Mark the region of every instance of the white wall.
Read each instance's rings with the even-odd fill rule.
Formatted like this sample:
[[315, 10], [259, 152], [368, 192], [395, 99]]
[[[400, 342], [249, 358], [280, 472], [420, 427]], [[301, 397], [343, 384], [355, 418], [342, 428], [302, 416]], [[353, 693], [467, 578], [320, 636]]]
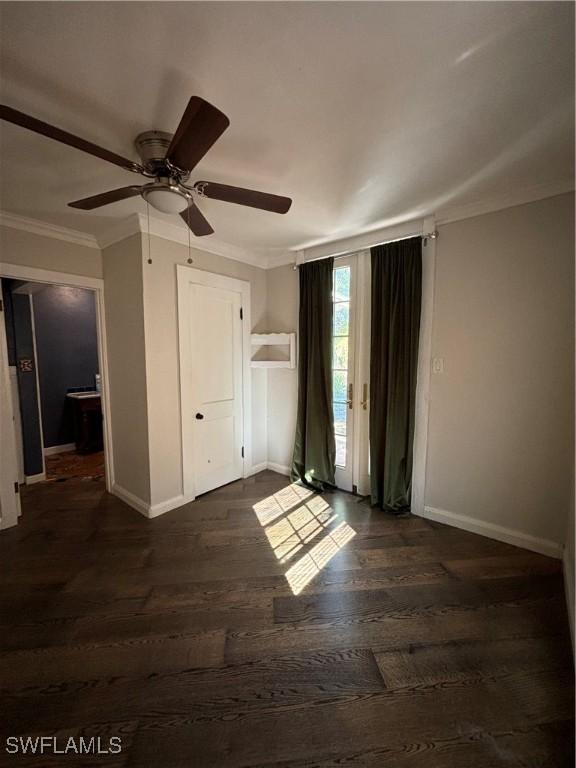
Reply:
[[572, 492], [574, 419], [573, 410], [574, 195], [564, 195], [441, 226], [437, 246], [432, 355], [444, 359], [444, 374], [432, 374], [426, 494], [426, 505], [562, 545]]
[[[426, 507], [464, 516], [478, 522], [485, 535], [491, 535], [490, 526], [499, 526], [524, 535], [527, 546], [544, 540], [544, 549], [559, 553], [564, 543], [567, 517], [571, 505], [573, 472], [574, 246], [573, 195], [568, 194], [441, 226], [438, 240], [433, 321], [433, 356], [444, 358], [444, 374], [432, 374], [426, 493]], [[297, 401], [297, 371], [268, 370], [268, 462], [287, 466], [291, 463]], [[298, 275], [289, 265], [268, 271], [267, 331], [296, 331], [298, 320]]]
[[[498, 525], [561, 545], [566, 541], [566, 520], [573, 501], [573, 284], [573, 195], [565, 195], [441, 226], [437, 249], [433, 343], [433, 356], [444, 358], [445, 373], [432, 376], [426, 496], [427, 506], [466, 516], [489, 526]], [[104, 275], [109, 356], [115, 479], [126, 490], [153, 506], [182, 495], [176, 284], [176, 263], [185, 264], [189, 253], [184, 246], [153, 236], [151, 265], [147, 265], [140, 234], [105, 249], [102, 255], [94, 249], [4, 227], [0, 229], [3, 261], [90, 276]], [[289, 467], [291, 463], [297, 403], [297, 371], [286, 369], [253, 369], [253, 464]], [[253, 332], [296, 331], [298, 323], [298, 273], [289, 265], [267, 271], [194, 249], [194, 267], [251, 281]]]
[[102, 256], [99, 249], [41, 235], [5, 226], [0, 226], [0, 260], [11, 264], [72, 274], [99, 278], [103, 277], [102, 266]]
[[[142, 256], [146, 350], [146, 366], [150, 462], [151, 502], [153, 506], [178, 498], [183, 492], [181, 457], [181, 418], [179, 400], [179, 379], [176, 264], [187, 264], [188, 249], [183, 245], [157, 237], [152, 237], [151, 244], [152, 264], [147, 264], [147, 249]], [[251, 283], [251, 331], [260, 332], [264, 330], [266, 298], [266, 273], [262, 269], [194, 249], [192, 253], [193, 267], [247, 281]], [[265, 424], [266, 416], [266, 400], [262, 395], [265, 385], [265, 371], [252, 369], [253, 465], [266, 462]]]
[[[176, 264], [186, 264], [188, 256], [187, 247], [156, 237], [151, 238], [153, 264], [147, 264], [147, 242], [143, 246], [142, 235], [136, 234], [101, 251], [96, 249], [8, 227], [0, 227], [1, 260], [14, 264], [105, 279], [105, 320], [107, 329], [114, 481], [118, 490], [141, 502], [140, 508], [152, 507], [177, 499], [182, 493], [176, 281]], [[194, 267], [248, 281], [251, 285], [251, 330], [258, 333], [266, 330], [266, 271], [259, 268], [194, 249]], [[265, 466], [267, 459], [266, 401], [267, 397], [267, 372], [262, 369], [252, 369], [253, 465]]]
[[141, 253], [141, 235], [137, 234], [105, 249], [103, 253], [105, 292], [105, 316], [107, 337], [113, 453], [114, 484], [146, 504], [150, 504], [151, 496], [149, 462], [147, 391], [145, 356], [144, 311]]
[[[296, 422], [298, 377], [296, 369], [273, 369], [267, 369], [267, 426], [268, 436], [267, 447], [269, 464], [284, 468], [291, 467]], [[299, 290], [298, 273], [290, 264], [267, 271], [267, 303], [266, 326], [267, 332], [298, 332], [298, 302]]]

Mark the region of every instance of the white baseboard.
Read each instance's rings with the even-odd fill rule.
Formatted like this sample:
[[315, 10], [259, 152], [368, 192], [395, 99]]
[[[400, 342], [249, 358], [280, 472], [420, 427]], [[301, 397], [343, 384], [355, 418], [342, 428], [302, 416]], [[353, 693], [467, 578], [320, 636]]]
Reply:
[[576, 648], [575, 643], [576, 639], [575, 634], [575, 565], [569, 552], [567, 547], [565, 547], [563, 557], [563, 570], [565, 589], [571, 636], [573, 652], [576, 652]]
[[428, 519], [455, 527], [525, 549], [558, 559], [562, 558], [563, 546], [557, 542], [532, 536], [528, 534], [464, 515], [428, 506], [425, 506], [421, 516]]
[[76, 443], [70, 443], [68, 444], [64, 444], [47, 447], [44, 448], [43, 451], [44, 456], [48, 456], [58, 454], [65, 452], [71, 451], [76, 449]]
[[286, 476], [290, 476], [291, 472], [290, 468], [288, 466], [282, 465], [272, 462], [265, 461], [253, 466], [250, 471], [248, 477], [256, 474], [267, 469], [278, 473]]
[[286, 476], [290, 476], [291, 472], [290, 467], [286, 466], [272, 462], [267, 462], [267, 468], [278, 473]]
[[[154, 518], [174, 509], [176, 509], [195, 500], [195, 496], [190, 496], [180, 495], [168, 500], [153, 505], [139, 498], [116, 483], [113, 483], [111, 492], [123, 501], [147, 518]], [[253, 465], [248, 476], [251, 476], [264, 470], [269, 469], [283, 475], [290, 476], [290, 467], [268, 462], [262, 462], [256, 465]]]
[[183, 494], [148, 507], [147, 517], [153, 518], [191, 502], [196, 498], [193, 496], [185, 496]]
[[143, 516], [147, 517], [149, 516], [150, 504], [144, 501], [121, 486], [116, 483], [113, 483], [111, 492], [134, 509], [140, 512]]
[[188, 497], [181, 495], [153, 505], [139, 498], [116, 483], [112, 484], [112, 493], [147, 518], [153, 518], [180, 507], [194, 500], [194, 497]]
[[264, 461], [251, 467], [247, 476], [252, 476], [258, 473], [267, 469], [269, 464], [265, 461]]
[[41, 482], [46, 480], [46, 473], [42, 472], [35, 475], [29, 476], [25, 476], [25, 485], [31, 485], [36, 483]]

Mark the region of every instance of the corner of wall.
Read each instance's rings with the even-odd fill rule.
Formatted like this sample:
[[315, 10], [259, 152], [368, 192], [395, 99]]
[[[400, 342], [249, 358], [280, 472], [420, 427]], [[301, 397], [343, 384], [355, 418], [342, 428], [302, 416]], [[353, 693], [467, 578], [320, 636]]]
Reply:
[[150, 468], [147, 399], [142, 262], [142, 235], [138, 233], [103, 249], [103, 263], [110, 399], [110, 406], [113, 442], [114, 473], [113, 492], [132, 506], [146, 515], [151, 502], [150, 493]]
[[[292, 457], [297, 405], [297, 369], [280, 368], [267, 370], [267, 405], [266, 410], [267, 432], [267, 466], [274, 471], [289, 475]], [[267, 297], [265, 319], [267, 332], [298, 332], [298, 319], [299, 289], [298, 272], [294, 270], [292, 263], [266, 270]]]

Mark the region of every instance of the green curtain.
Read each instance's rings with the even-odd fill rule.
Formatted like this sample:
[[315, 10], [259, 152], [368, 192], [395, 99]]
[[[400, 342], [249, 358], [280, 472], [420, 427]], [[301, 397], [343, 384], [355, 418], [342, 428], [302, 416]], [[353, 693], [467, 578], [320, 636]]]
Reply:
[[299, 317], [299, 365], [297, 421], [291, 478], [319, 490], [335, 485], [335, 441], [333, 427], [332, 400], [332, 336], [333, 306], [332, 301], [333, 259], [329, 258], [303, 265], [299, 269], [300, 298]]
[[421, 302], [422, 262], [421, 237], [416, 237], [371, 248], [372, 280], [371, 297], [370, 424], [370, 467], [372, 504], [395, 514], [406, 514], [410, 512], [416, 382]]

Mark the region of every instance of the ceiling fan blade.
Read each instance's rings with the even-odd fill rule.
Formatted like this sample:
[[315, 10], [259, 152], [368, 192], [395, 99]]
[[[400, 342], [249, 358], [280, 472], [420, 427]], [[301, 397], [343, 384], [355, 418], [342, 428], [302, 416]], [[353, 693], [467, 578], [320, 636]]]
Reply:
[[212, 234], [214, 231], [207, 220], [194, 202], [191, 202], [188, 208], [179, 214], [189, 227], [195, 236], [203, 236]]
[[5, 105], [0, 105], [0, 119], [17, 125], [92, 155], [130, 171], [141, 173], [143, 169], [141, 165], [90, 142]]
[[212, 199], [238, 204], [281, 214], [287, 213], [293, 201], [289, 198], [228, 185], [213, 182], [199, 181], [194, 186], [200, 194]]
[[205, 100], [197, 96], [193, 96], [189, 101], [186, 109], [166, 154], [166, 158], [177, 168], [188, 171], [192, 170], [215, 142], [229, 126], [230, 122], [226, 115]]
[[141, 191], [142, 187], [138, 186], [127, 186], [93, 196], [68, 203], [68, 207], [85, 210], [92, 210], [103, 206], [139, 195]]

